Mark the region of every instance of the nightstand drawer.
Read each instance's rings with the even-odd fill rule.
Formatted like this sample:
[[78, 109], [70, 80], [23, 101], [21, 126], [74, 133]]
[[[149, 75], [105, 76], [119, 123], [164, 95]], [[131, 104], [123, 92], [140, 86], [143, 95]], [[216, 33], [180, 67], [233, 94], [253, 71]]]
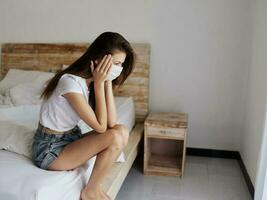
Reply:
[[170, 137], [174, 138], [181, 139], [185, 137], [185, 129], [177, 128], [166, 128], [168, 127], [162, 128], [158, 127], [146, 126], [146, 135], [149, 136], [153, 136], [166, 137]]

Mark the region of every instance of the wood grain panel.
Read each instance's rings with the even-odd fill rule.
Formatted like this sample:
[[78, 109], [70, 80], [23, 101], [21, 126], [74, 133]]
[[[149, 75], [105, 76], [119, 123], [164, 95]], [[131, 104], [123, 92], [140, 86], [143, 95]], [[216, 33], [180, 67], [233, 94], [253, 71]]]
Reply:
[[[56, 72], [61, 69], [62, 65], [64, 64], [68, 65], [72, 63], [82, 55], [90, 45], [90, 43], [3, 43], [2, 47], [0, 75], [0, 80], [2, 79], [10, 68], [29, 70], [37, 70], [51, 72]], [[123, 85], [114, 91], [114, 96], [132, 96], [134, 100], [136, 116], [136, 122], [143, 122], [149, 111], [149, 80], [150, 58], [150, 45], [146, 43], [131, 43], [132, 46], [137, 56], [136, 63], [133, 72]]]

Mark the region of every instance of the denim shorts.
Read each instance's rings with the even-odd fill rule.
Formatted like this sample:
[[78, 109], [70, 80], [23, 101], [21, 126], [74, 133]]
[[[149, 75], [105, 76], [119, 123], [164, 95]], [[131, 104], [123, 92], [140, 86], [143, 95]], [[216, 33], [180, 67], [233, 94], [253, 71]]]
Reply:
[[63, 134], [54, 134], [48, 133], [39, 126], [36, 131], [33, 139], [32, 148], [32, 160], [34, 164], [40, 168], [44, 169], [46, 170], [51, 163], [56, 159], [57, 159], [60, 153], [66, 145], [82, 137], [82, 133], [81, 130], [77, 124], [72, 130], [67, 132], [63, 132]]

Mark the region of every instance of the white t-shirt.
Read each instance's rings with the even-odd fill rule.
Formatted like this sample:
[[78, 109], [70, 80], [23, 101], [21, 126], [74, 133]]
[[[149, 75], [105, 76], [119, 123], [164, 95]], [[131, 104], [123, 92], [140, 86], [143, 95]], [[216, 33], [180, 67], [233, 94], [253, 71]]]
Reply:
[[74, 92], [78, 93], [83, 94], [88, 103], [89, 93], [88, 87], [86, 83], [86, 79], [75, 75], [69, 74], [64, 74], [60, 79], [55, 89], [52, 94], [48, 100], [43, 100], [40, 111], [40, 123], [44, 126], [51, 129], [58, 131], [66, 131], [71, 129], [75, 127], [78, 123], [81, 120], [79, 116], [69, 103], [67, 99], [62, 95], [69, 92]]

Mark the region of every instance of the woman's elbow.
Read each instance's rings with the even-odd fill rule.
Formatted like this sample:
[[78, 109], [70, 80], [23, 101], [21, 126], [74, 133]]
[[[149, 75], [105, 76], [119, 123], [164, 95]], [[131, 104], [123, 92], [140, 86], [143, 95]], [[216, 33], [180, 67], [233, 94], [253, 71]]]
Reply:
[[108, 123], [108, 128], [113, 128], [116, 124], [115, 120], [113, 123]]
[[117, 120], [113, 119], [113, 120], [108, 121], [107, 126], [108, 128], [112, 128], [117, 124]]
[[103, 133], [107, 131], [107, 127], [102, 127], [102, 128], [95, 130], [99, 133]]

